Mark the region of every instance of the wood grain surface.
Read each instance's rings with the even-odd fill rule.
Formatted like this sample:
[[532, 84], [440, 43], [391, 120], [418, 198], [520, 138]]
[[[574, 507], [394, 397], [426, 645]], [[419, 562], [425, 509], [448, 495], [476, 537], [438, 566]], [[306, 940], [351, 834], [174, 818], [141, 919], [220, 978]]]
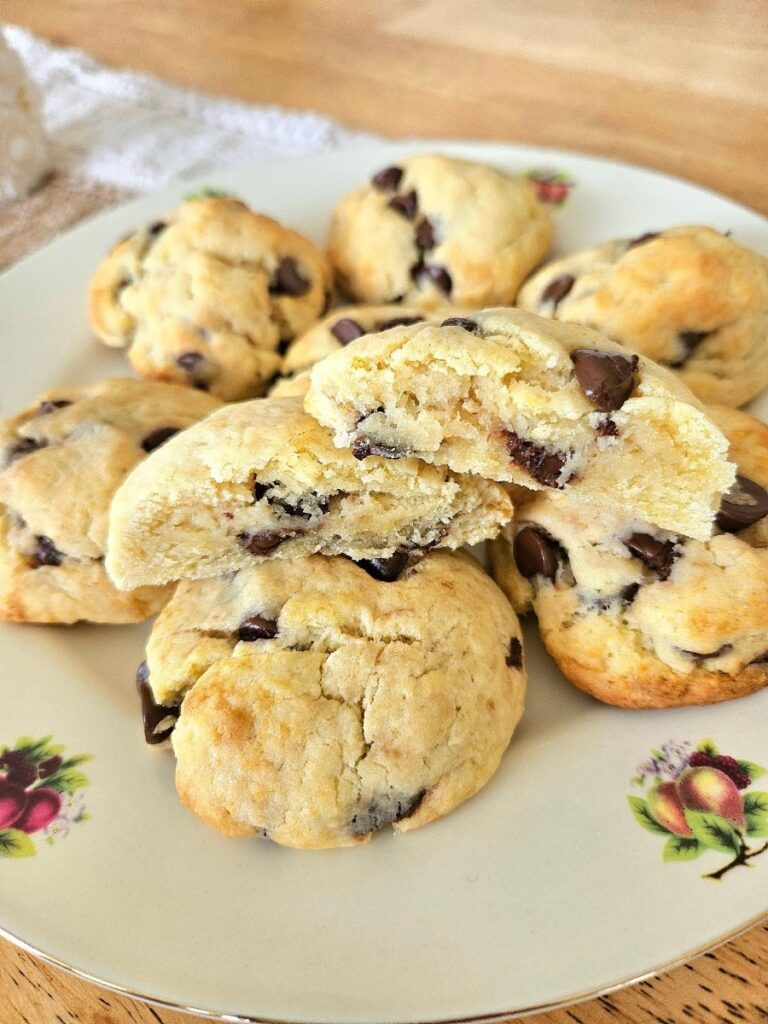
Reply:
[[[768, 2], [761, 0], [546, 0], [287, 0], [0, 0], [0, 16], [61, 44], [82, 47], [107, 64], [148, 71], [175, 82], [213, 93], [319, 111], [378, 134], [485, 138], [556, 146], [623, 159], [681, 175], [768, 213], [765, 166], [768, 161]], [[607, 997], [528, 1018], [529, 1024], [763, 1024], [768, 1021], [768, 925], [684, 966]], [[5, 942], [0, 942], [0, 1024], [181, 1024], [190, 1017], [118, 997], [54, 969]], [[107, 200], [83, 198], [84, 211]]]

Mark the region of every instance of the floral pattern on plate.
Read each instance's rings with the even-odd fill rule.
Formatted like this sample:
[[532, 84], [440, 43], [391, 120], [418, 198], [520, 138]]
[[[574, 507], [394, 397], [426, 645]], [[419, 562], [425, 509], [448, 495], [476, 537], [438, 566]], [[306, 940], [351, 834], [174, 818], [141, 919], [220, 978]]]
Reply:
[[558, 207], [563, 205], [575, 185], [574, 181], [567, 173], [550, 168], [537, 168], [526, 172], [525, 176], [531, 183], [538, 197], [541, 201]]

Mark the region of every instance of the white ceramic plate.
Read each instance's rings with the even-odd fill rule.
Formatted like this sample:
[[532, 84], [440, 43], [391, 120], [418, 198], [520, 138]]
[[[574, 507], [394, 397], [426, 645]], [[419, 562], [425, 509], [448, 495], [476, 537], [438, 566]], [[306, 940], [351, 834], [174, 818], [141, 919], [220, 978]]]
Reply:
[[[528, 628], [529, 697], [527, 713], [496, 777], [478, 796], [444, 820], [407, 836], [381, 835], [364, 848], [303, 854], [263, 842], [221, 838], [180, 806], [174, 791], [172, 754], [145, 747], [133, 683], [147, 628], [0, 626], [0, 655], [6, 670], [0, 702], [0, 749], [23, 736], [52, 737], [66, 756], [88, 752], [93, 759], [77, 768], [91, 784], [78, 787], [51, 828], [31, 834], [0, 866], [0, 925], [8, 937], [83, 975], [132, 995], [238, 1019], [347, 1024], [500, 1018], [585, 997], [679, 961], [740, 931], [768, 912], [768, 852], [726, 872], [719, 881], [702, 878], [735, 859], [733, 851], [709, 849], [694, 861], [664, 862], [665, 836], [640, 830], [626, 798], [646, 790], [630, 782], [639, 763], [668, 740], [695, 745], [710, 736], [725, 754], [768, 765], [768, 691], [721, 706], [660, 712], [628, 712], [604, 707], [566, 684]], [[229, 190], [322, 243], [331, 207], [340, 195], [414, 146], [364, 146], [342, 153], [221, 173], [144, 198], [74, 229], [0, 278], [2, 347], [1, 414], [6, 416], [48, 387], [127, 373], [127, 364], [91, 339], [85, 315], [86, 286], [94, 267], [111, 244], [137, 224], [153, 220], [199, 184]], [[567, 176], [573, 187], [557, 213], [557, 252], [677, 224], [708, 223], [753, 248], [768, 254], [768, 224], [732, 202], [679, 180], [615, 163], [553, 151], [452, 142], [439, 148], [517, 171], [554, 170]], [[562, 181], [539, 187], [562, 199]], [[750, 850], [759, 850], [765, 838], [747, 837]], [[768, 789], [768, 778], [742, 792]], [[765, 398], [754, 409], [767, 415]]]

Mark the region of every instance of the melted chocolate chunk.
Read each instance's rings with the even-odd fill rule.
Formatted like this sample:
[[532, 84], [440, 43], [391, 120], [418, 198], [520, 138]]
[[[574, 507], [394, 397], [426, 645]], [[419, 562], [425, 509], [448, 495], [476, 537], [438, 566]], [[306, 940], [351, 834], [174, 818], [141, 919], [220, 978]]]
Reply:
[[619, 436], [619, 431], [617, 426], [614, 421], [609, 418], [607, 418], [599, 423], [596, 428], [596, 432], [597, 436], [606, 437], [615, 437]]
[[749, 664], [756, 664], [760, 665], [764, 664], [768, 664], [768, 650], [765, 653], [752, 660]]
[[344, 317], [335, 322], [330, 329], [331, 333], [342, 345], [346, 345], [367, 333], [360, 324], [352, 318]]
[[370, 577], [382, 582], [393, 582], [397, 580], [408, 562], [408, 552], [398, 551], [394, 555], [384, 558], [364, 559], [356, 562]]
[[768, 492], [757, 483], [744, 476], [737, 475], [735, 482], [722, 499], [719, 511], [716, 517], [716, 525], [725, 532], [735, 533], [753, 524], [768, 515]]
[[173, 730], [180, 712], [180, 707], [161, 705], [156, 702], [149, 684], [149, 673], [146, 661], [142, 662], [137, 669], [136, 678], [136, 686], [140, 698], [145, 741], [152, 745], [159, 744], [169, 737]]
[[168, 426], [156, 429], [146, 436], [141, 443], [143, 450], [148, 453], [157, 448], [173, 436], [179, 432], [180, 428]]
[[433, 226], [427, 218], [423, 217], [417, 226], [415, 236], [417, 248], [422, 251], [426, 251], [432, 249], [436, 243]]
[[680, 553], [676, 544], [671, 541], [662, 541], [648, 534], [634, 533], [623, 543], [633, 555], [641, 560], [648, 568], [656, 573], [661, 581], [668, 579], [673, 565]]
[[377, 456], [388, 459], [398, 459], [406, 457], [407, 453], [394, 446], [387, 445], [364, 438], [354, 441], [352, 448], [352, 454], [357, 460], [362, 460], [370, 456]]
[[553, 538], [542, 530], [532, 526], [526, 526], [517, 533], [513, 545], [513, 554], [519, 572], [526, 578], [532, 578], [537, 575], [542, 575], [554, 582], [560, 560], [566, 558], [565, 553], [559, 543]]
[[264, 531], [257, 533], [248, 533], [244, 532], [237, 535], [237, 539], [248, 552], [254, 555], [261, 555], [266, 554], [273, 550], [286, 540], [296, 536], [298, 530], [286, 529], [281, 529], [272, 531]]
[[434, 284], [436, 288], [449, 297], [452, 291], [452, 279], [449, 273], [444, 267], [434, 264], [425, 264], [416, 264], [412, 270], [412, 275], [416, 281], [425, 276]]
[[712, 332], [679, 332], [678, 339], [683, 349], [683, 355], [677, 360], [669, 364], [671, 368], [681, 368], [688, 360], [693, 352]]
[[30, 438], [22, 438], [19, 442], [14, 445], [8, 450], [6, 458], [6, 465], [10, 465], [13, 462], [22, 457], [47, 446], [47, 442]]
[[566, 454], [559, 452], [550, 452], [541, 446], [532, 441], [525, 440], [512, 431], [505, 431], [507, 448], [512, 460], [538, 482], [546, 486], [559, 489], [563, 487], [565, 481], [561, 481], [561, 475], [568, 458]]
[[363, 809], [353, 817], [350, 828], [353, 834], [359, 836], [371, 833], [403, 819], [409, 816], [416, 810], [426, 794], [426, 790], [422, 790], [414, 795], [391, 791], [376, 797]]
[[399, 326], [406, 326], [421, 322], [425, 319], [417, 314], [410, 316], [402, 316], [383, 321], [376, 322], [376, 331], [384, 331]]
[[633, 583], [624, 587], [619, 593], [619, 598], [623, 604], [627, 605], [631, 604], [639, 591], [641, 585], [638, 583]]
[[559, 304], [569, 293], [575, 283], [575, 277], [570, 274], [561, 274], [553, 279], [545, 288], [540, 297], [539, 303], [552, 303], [554, 312], [557, 308]]
[[252, 615], [242, 621], [238, 629], [238, 641], [253, 642], [264, 639], [272, 639], [276, 637], [278, 633], [278, 626], [276, 622], [257, 615]]
[[691, 651], [680, 648], [679, 647], [680, 653], [701, 661], [717, 658], [727, 653], [733, 649], [733, 645], [729, 643], [726, 643], [716, 650], [711, 652], [703, 653]]
[[647, 232], [630, 240], [627, 244], [628, 249], [641, 245], [658, 237], [659, 233], [657, 232]]
[[74, 403], [70, 400], [47, 400], [40, 403], [38, 407], [38, 415], [47, 415], [52, 413], [57, 410], [70, 406]]
[[149, 225], [147, 232], [151, 238], [156, 238], [167, 228], [167, 224], [162, 221], [156, 221]]
[[[254, 504], [265, 497], [270, 507], [276, 507], [288, 515], [308, 520], [318, 513], [306, 510], [301, 503], [293, 504], [286, 498], [271, 494], [272, 490], [279, 486], [279, 481], [274, 481], [264, 484], [255, 479], [252, 488]], [[314, 493], [310, 496], [318, 507], [320, 514], [326, 514], [329, 508], [330, 500], [326, 495], [321, 497]]]
[[32, 558], [35, 567], [44, 566], [60, 566], [65, 556], [55, 546], [52, 540], [45, 536], [39, 535], [35, 537], [36, 545]]
[[506, 665], [511, 668], [521, 669], [523, 665], [523, 650], [521, 642], [517, 637], [513, 637], [510, 642], [509, 649], [505, 659]]
[[177, 365], [188, 372], [195, 370], [201, 363], [205, 361], [205, 357], [201, 354], [193, 351], [189, 351], [181, 354], [176, 359]]
[[303, 276], [296, 261], [291, 257], [284, 257], [279, 263], [272, 282], [269, 287], [270, 294], [279, 295], [289, 295], [293, 297], [299, 297], [305, 295], [310, 289], [311, 281]]
[[634, 374], [638, 364], [638, 356], [625, 357], [592, 349], [577, 349], [571, 352], [571, 358], [578, 383], [585, 395], [600, 411], [609, 412], [618, 410], [631, 395], [635, 382]]
[[378, 172], [372, 177], [371, 182], [376, 188], [385, 191], [395, 190], [399, 185], [404, 173], [401, 167], [395, 166], [390, 166]]
[[396, 212], [400, 214], [409, 220], [413, 220], [416, 214], [418, 204], [416, 192], [412, 190], [406, 194], [393, 196], [389, 201], [388, 206]]
[[454, 326], [462, 328], [465, 331], [469, 333], [479, 333], [479, 324], [471, 319], [460, 317], [452, 317], [443, 321], [440, 326], [444, 327], [449, 326]]

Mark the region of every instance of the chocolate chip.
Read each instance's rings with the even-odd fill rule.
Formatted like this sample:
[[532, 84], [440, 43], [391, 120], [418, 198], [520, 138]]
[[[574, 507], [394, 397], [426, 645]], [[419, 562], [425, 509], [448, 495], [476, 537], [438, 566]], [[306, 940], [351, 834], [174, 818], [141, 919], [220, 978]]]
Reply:
[[180, 712], [180, 707], [163, 705], [156, 702], [149, 684], [149, 673], [147, 663], [143, 661], [139, 666], [136, 673], [136, 685], [140, 699], [145, 740], [149, 745], [159, 744], [169, 737], [173, 730]]
[[257, 533], [248, 533], [244, 532], [237, 535], [237, 539], [248, 552], [254, 555], [260, 555], [265, 554], [273, 550], [286, 540], [296, 536], [298, 531], [289, 529], [282, 529], [273, 531], [264, 531]]
[[149, 453], [161, 445], [170, 438], [179, 432], [180, 428], [174, 427], [162, 427], [153, 431], [145, 437], [141, 443], [141, 446], [145, 452]]
[[756, 664], [760, 665], [764, 664], [768, 664], [768, 650], [765, 653], [752, 660], [749, 664]]
[[678, 648], [681, 653], [697, 660], [705, 660], [717, 658], [727, 653], [733, 649], [733, 645], [729, 643], [726, 643], [716, 650], [711, 652], [701, 653]]
[[404, 457], [408, 454], [397, 447], [379, 443], [362, 437], [354, 442], [352, 448], [352, 454], [356, 459], [361, 460], [371, 456], [377, 456], [388, 459], [399, 459]]
[[451, 326], [459, 327], [469, 333], [479, 333], [479, 325], [474, 321], [470, 319], [461, 317], [452, 317], [443, 321], [440, 326], [444, 327]]
[[384, 331], [399, 326], [406, 326], [421, 322], [425, 319], [421, 316], [416, 315], [414, 316], [407, 316], [397, 317], [383, 321], [376, 322], [376, 331]]
[[648, 568], [657, 573], [660, 580], [668, 579], [673, 565], [680, 553], [676, 544], [671, 541], [661, 541], [649, 534], [635, 533], [623, 542], [630, 552], [644, 563]]
[[287, 352], [289, 347], [290, 347], [291, 341], [287, 339], [280, 339], [277, 348], [277, 352], [280, 356], [284, 356]]
[[193, 351], [189, 351], [181, 354], [176, 359], [177, 365], [189, 372], [197, 368], [201, 363], [205, 361], [205, 357], [201, 354]]
[[638, 356], [627, 357], [592, 349], [576, 349], [571, 352], [571, 358], [578, 383], [586, 396], [600, 411], [607, 412], [619, 410], [631, 394], [635, 383], [634, 375], [638, 364]]
[[614, 437], [619, 436], [619, 431], [617, 426], [614, 421], [609, 418], [606, 418], [597, 425], [596, 430], [597, 436], [604, 437]]
[[416, 192], [412, 190], [406, 194], [393, 196], [388, 202], [388, 206], [395, 211], [409, 220], [414, 220], [417, 210], [418, 202]]
[[257, 615], [252, 615], [242, 621], [238, 629], [238, 640], [245, 642], [253, 642], [264, 639], [272, 639], [278, 635], [278, 627], [276, 622]]
[[73, 404], [71, 400], [45, 400], [38, 405], [38, 415], [48, 415], [59, 409], [67, 407]]
[[39, 535], [35, 537], [36, 542], [36, 546], [32, 557], [35, 567], [44, 566], [60, 566], [65, 556], [56, 547], [51, 539], [45, 536]]
[[628, 605], [632, 603], [640, 588], [640, 583], [633, 583], [624, 587], [619, 593], [619, 598], [623, 604]]
[[433, 226], [428, 219], [424, 216], [417, 226], [415, 236], [417, 248], [422, 251], [426, 251], [432, 249], [436, 244]]
[[507, 447], [510, 456], [514, 462], [527, 472], [538, 482], [546, 486], [561, 489], [566, 481], [561, 481], [562, 472], [568, 457], [565, 453], [557, 452], [550, 452], [541, 446], [532, 441], [525, 440], [512, 431], [505, 431]]
[[737, 474], [735, 482], [722, 499], [716, 518], [716, 524], [721, 530], [731, 533], [737, 532], [751, 525], [768, 515], [768, 492], [757, 483], [746, 477]]
[[678, 335], [678, 340], [683, 348], [683, 354], [675, 361], [669, 364], [671, 368], [680, 368], [685, 365], [695, 349], [713, 332], [680, 332]]
[[[280, 485], [280, 481], [274, 481], [264, 484], [255, 479], [252, 488], [254, 504], [264, 498], [271, 507], [276, 507], [290, 516], [309, 520], [314, 515], [328, 513], [330, 498], [318, 495], [314, 492], [297, 503], [293, 503], [284, 497], [279, 497], [271, 492]], [[307, 511], [303, 505], [308, 502], [317, 506], [317, 511]]]
[[362, 836], [381, 829], [409, 816], [416, 810], [426, 794], [426, 790], [422, 790], [414, 795], [394, 791], [376, 796], [367, 806], [353, 817], [351, 824], [351, 830], [354, 835]]
[[659, 233], [657, 232], [648, 232], [630, 240], [627, 244], [627, 249], [641, 245], [658, 237]]
[[168, 224], [162, 221], [155, 221], [147, 229], [147, 233], [151, 238], [155, 238], [165, 230]]
[[517, 637], [513, 637], [510, 642], [509, 649], [505, 659], [506, 665], [511, 668], [521, 669], [523, 665], [523, 650], [521, 642]]
[[413, 267], [411, 272], [414, 279], [418, 280], [423, 277], [427, 277], [438, 289], [446, 295], [450, 296], [452, 289], [452, 279], [446, 268], [433, 264], [418, 264]]
[[396, 189], [399, 185], [404, 173], [401, 167], [395, 166], [390, 166], [378, 172], [372, 177], [371, 182], [376, 188], [387, 191]]
[[356, 320], [346, 317], [338, 320], [334, 324], [330, 329], [332, 334], [342, 345], [346, 345], [359, 337], [363, 336], [366, 332]]
[[11, 463], [24, 456], [47, 446], [47, 442], [31, 438], [23, 438], [8, 450], [6, 458], [6, 465], [10, 465]]
[[269, 287], [269, 292], [276, 295], [285, 294], [295, 297], [299, 297], [306, 294], [310, 290], [311, 282], [303, 276], [296, 261], [291, 257], [284, 257], [279, 263], [273, 280]]
[[518, 569], [524, 577], [531, 578], [537, 575], [542, 575], [554, 582], [559, 562], [566, 554], [556, 540], [539, 528], [526, 526], [517, 533], [513, 545], [513, 554]]
[[397, 580], [407, 563], [409, 553], [402, 551], [397, 551], [394, 555], [383, 558], [364, 559], [356, 562], [370, 577], [383, 582], [393, 582]]
[[540, 297], [540, 303], [552, 303], [554, 312], [562, 300], [569, 294], [575, 282], [575, 277], [570, 274], [561, 274], [553, 279], [545, 288]]
[[254, 504], [264, 498], [268, 491], [275, 484], [263, 484], [254, 479], [253, 486], [253, 492]]

